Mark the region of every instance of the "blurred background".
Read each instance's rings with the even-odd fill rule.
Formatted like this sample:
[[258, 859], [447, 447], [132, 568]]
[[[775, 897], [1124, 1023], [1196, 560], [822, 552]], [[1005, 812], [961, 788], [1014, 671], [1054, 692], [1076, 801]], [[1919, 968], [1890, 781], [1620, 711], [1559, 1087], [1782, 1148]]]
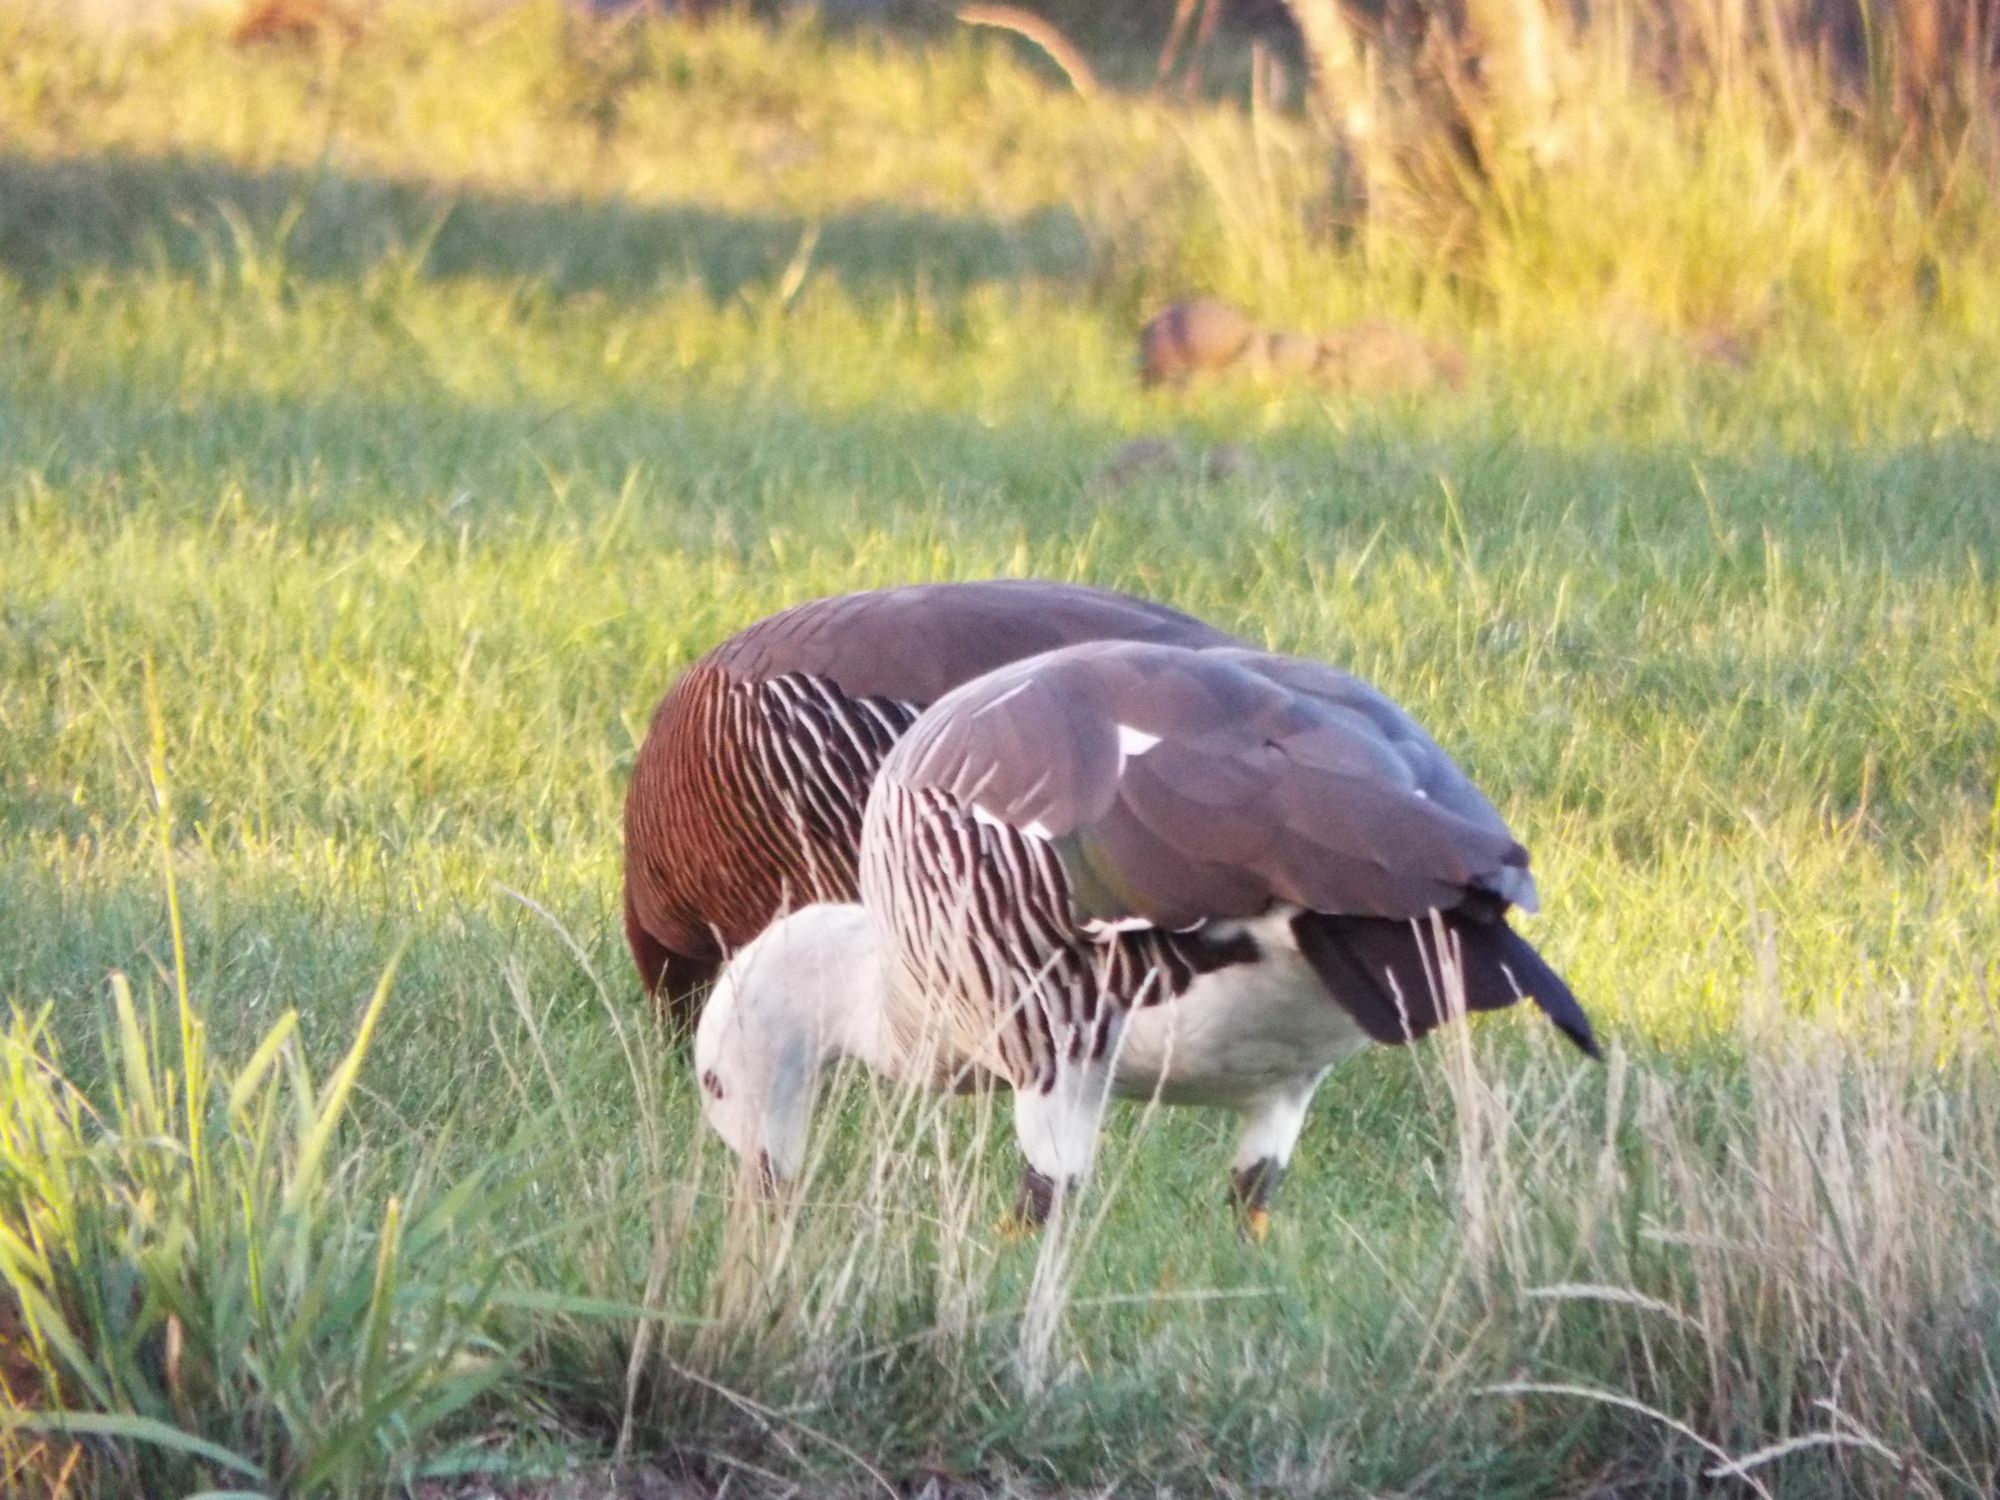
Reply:
[[[670, 284], [690, 266], [715, 291], [794, 269], [794, 296], [819, 272], [877, 283], [929, 276], [1076, 285], [1130, 318], [1196, 292], [1232, 300], [1260, 323], [1312, 329], [1373, 311], [1476, 327], [1517, 345], [1587, 331], [1642, 362], [1673, 343], [1696, 361], [1743, 368], [1772, 339], [1917, 321], [1990, 327], [1995, 103], [2000, 27], [1992, 0], [1297, 0], [1154, 0], [1038, 6], [851, 0], [823, 4], [385, 4], [369, 0], [15, 0], [5, 258], [21, 273], [46, 275], [72, 253], [187, 255], [216, 219], [156, 223], [111, 160], [71, 183], [45, 179], [60, 148], [171, 151], [185, 174], [233, 163], [251, 179], [206, 184], [304, 265], [355, 264], [395, 247], [440, 271], [480, 257], [549, 270], [556, 286]], [[86, 56], [49, 56], [27, 43], [37, 31], [74, 25], [109, 53], [177, 37], [182, 71], [159, 73], [156, 98], [108, 97], [47, 113]], [[498, 226], [476, 192], [527, 174], [550, 196], [589, 200], [599, 234], [556, 248], [534, 221]], [[677, 221], [645, 220], [646, 204], [679, 205]], [[59, 213], [61, 233], [27, 226]], [[222, 50], [198, 65], [202, 37]]]

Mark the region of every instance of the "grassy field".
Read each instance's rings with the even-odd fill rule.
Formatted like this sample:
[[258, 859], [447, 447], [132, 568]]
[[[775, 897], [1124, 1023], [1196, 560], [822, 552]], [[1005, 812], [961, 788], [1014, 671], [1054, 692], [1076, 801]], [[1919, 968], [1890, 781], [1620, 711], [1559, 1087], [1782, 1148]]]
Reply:
[[[1822, 130], [1788, 139], [1720, 109], [1695, 122], [1604, 88], [1567, 166], [1491, 206], [1476, 250], [1445, 255], [1408, 226], [1339, 245], [1301, 214], [1321, 181], [1312, 127], [1295, 114], [1068, 92], [1004, 40], [948, 34], [925, 45], [726, 22], [603, 28], [536, 9], [386, 20], [350, 44], [236, 49], [211, 31], [87, 36], [9, 12], [0, 30], [0, 992], [15, 1010], [0, 1063], [0, 1473], [31, 1494], [452, 1494], [483, 1470], [518, 1486], [577, 1460], [646, 1459], [703, 1493], [866, 1494], [951, 1475], [987, 1494], [1985, 1496], [2000, 1486], [2000, 588], [2000, 219], [1980, 168], [1928, 182]], [[617, 919], [619, 799], [648, 709], [679, 668], [729, 630], [800, 597], [891, 582], [996, 574], [1084, 579], [1156, 595], [1248, 636], [1367, 674], [1432, 726], [1534, 848], [1546, 905], [1531, 933], [1590, 1004], [1612, 1058], [1585, 1068], [1524, 1015], [1492, 1018], [1412, 1053], [1359, 1058], [1325, 1087], [1267, 1246], [1239, 1245], [1224, 1205], [1225, 1121], [1130, 1111], [1076, 1237], [1016, 1246], [994, 1232], [1014, 1171], [1004, 1115], [845, 1090], [809, 1202], [775, 1219], [737, 1201], [677, 1056], [638, 998]], [[1466, 351], [1466, 388], [1398, 396], [1223, 382], [1181, 398], [1139, 392], [1130, 340], [1147, 311], [1202, 290], [1299, 327], [1387, 315]], [[1243, 461], [1095, 482], [1124, 442], [1241, 445]]]

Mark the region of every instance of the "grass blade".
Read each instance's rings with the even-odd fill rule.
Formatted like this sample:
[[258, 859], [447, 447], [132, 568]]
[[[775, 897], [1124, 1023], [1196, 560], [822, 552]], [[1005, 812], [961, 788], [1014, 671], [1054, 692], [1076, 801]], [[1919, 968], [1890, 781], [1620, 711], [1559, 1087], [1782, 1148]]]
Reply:
[[158, 1420], [132, 1415], [29, 1410], [0, 1411], [0, 1429], [16, 1428], [69, 1435], [103, 1437], [151, 1445], [196, 1457], [259, 1481], [267, 1477], [261, 1467], [224, 1447]]
[[383, 970], [365, 1009], [353, 1043], [330, 1079], [300, 1146], [286, 1203], [294, 1213], [302, 1209], [318, 1186], [323, 1160], [365, 1058], [377, 1024], [390, 993], [402, 951], [400, 947]]

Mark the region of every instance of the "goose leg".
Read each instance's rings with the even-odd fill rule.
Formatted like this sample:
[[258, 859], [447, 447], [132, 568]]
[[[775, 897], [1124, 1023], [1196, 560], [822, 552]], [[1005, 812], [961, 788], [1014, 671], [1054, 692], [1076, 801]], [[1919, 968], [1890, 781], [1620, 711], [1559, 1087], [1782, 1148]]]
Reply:
[[1110, 1068], [1102, 1063], [1067, 1061], [1058, 1066], [1054, 1080], [1047, 1089], [1018, 1091], [1015, 1096], [1015, 1130], [1025, 1162], [1016, 1214], [1027, 1227], [1037, 1227], [1046, 1222], [1059, 1202], [1080, 1187], [1089, 1171], [1111, 1077]]
[[1246, 1107], [1231, 1175], [1230, 1200], [1237, 1213], [1240, 1232], [1248, 1239], [1261, 1243], [1270, 1229], [1270, 1204], [1302, 1129], [1310, 1102], [1324, 1071], [1308, 1080], [1303, 1087], [1267, 1093]]

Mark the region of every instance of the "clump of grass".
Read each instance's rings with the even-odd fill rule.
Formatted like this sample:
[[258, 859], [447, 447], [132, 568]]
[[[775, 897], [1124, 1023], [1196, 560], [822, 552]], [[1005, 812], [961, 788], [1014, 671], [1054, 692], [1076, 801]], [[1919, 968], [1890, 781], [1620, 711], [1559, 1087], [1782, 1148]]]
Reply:
[[492, 1388], [509, 1357], [492, 1335], [489, 1299], [500, 1260], [479, 1228], [492, 1207], [490, 1187], [477, 1172], [448, 1185], [421, 1165], [394, 1188], [378, 1157], [339, 1151], [340, 1123], [389, 985], [377, 987], [352, 1050], [329, 1079], [315, 1081], [302, 1060], [288, 1014], [233, 1073], [205, 1065], [198, 1045], [176, 1047], [118, 977], [104, 1063], [112, 1098], [100, 1107], [67, 1075], [44, 1015], [14, 1014], [0, 1048], [0, 1275], [15, 1338], [0, 1450], [11, 1472], [75, 1472], [74, 1494], [168, 1494], [219, 1484], [270, 1494], [361, 1495], [422, 1448], [435, 1430]]
[[[0, 1335], [7, 1339], [0, 1465], [19, 1482], [38, 1475], [54, 1493], [158, 1495], [224, 1484], [234, 1493], [350, 1496], [369, 1492], [452, 1418], [490, 1391], [508, 1366], [508, 1352], [492, 1335], [491, 1296], [504, 1260], [490, 1231], [498, 1198], [481, 1168], [444, 1181], [426, 1151], [397, 1170], [346, 1135], [349, 1103], [392, 987], [393, 963], [370, 995], [350, 1047], [327, 1077], [316, 1080], [300, 1049], [296, 1014], [286, 1011], [235, 1069], [213, 1062], [182, 952], [178, 894], [169, 862], [166, 885], [175, 956], [170, 1024], [115, 973], [96, 1091], [72, 1078], [43, 1011], [13, 1010], [0, 1046]], [[172, 823], [156, 746], [154, 768], [163, 835]]]
[[1999, 1113], [1991, 1042], [1906, 995], [1875, 998], [1867, 1034], [1786, 1014], [1769, 967], [1737, 1028], [1738, 1063], [1701, 1078], [1671, 1075], [1615, 1052], [1601, 1102], [1481, 1069], [1463, 1030], [1444, 1039], [1444, 1071], [1458, 1123], [1459, 1279], [1480, 1319], [1470, 1341], [1505, 1378], [1474, 1381], [1468, 1397], [1532, 1403], [1536, 1422], [1589, 1419], [1597, 1452], [1647, 1454], [1758, 1494], [1947, 1495], [1984, 1493], [2000, 1468], [2000, 1384], [1989, 1355], [2000, 1335]]

